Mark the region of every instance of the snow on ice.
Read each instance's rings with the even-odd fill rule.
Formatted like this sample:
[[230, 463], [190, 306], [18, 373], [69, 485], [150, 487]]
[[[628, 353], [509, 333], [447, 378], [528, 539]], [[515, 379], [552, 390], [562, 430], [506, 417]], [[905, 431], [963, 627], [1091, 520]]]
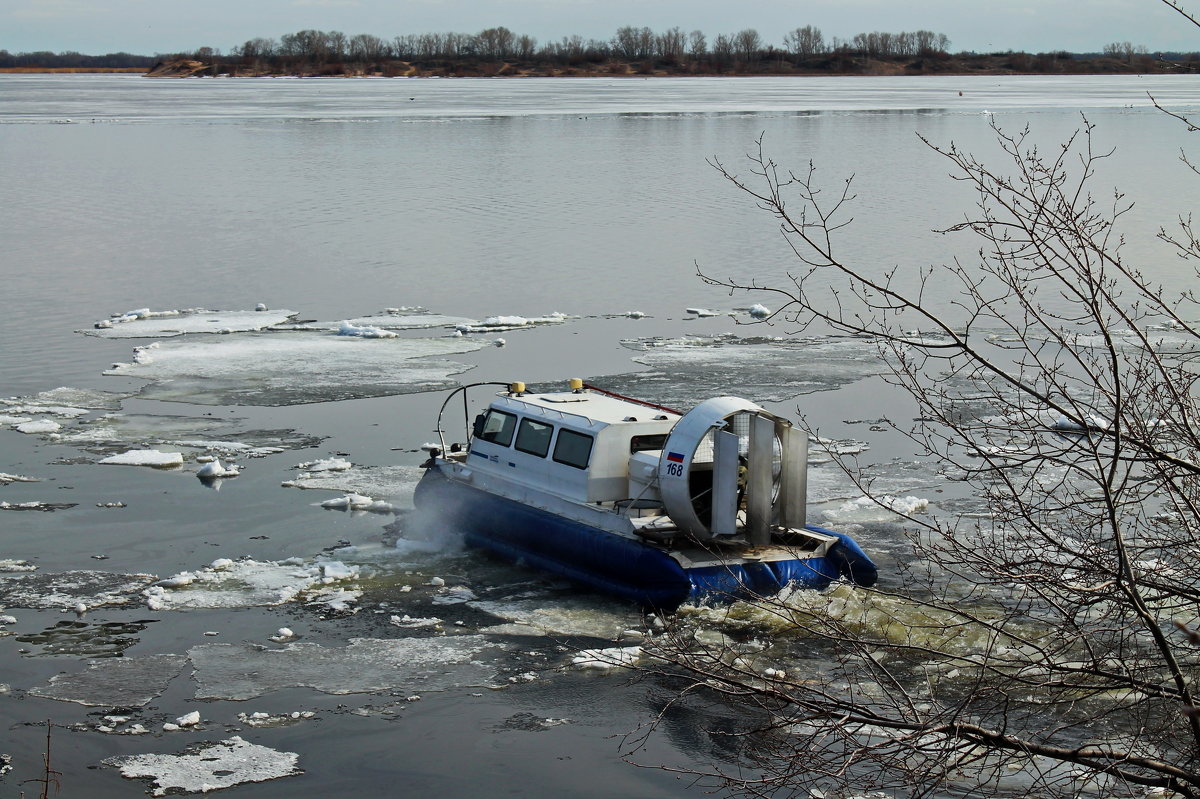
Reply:
[[[32, 572], [24, 561], [0, 561], [0, 606], [11, 608], [16, 607], [39, 609], [71, 609], [80, 604], [90, 608], [111, 605], [128, 605], [138, 600], [141, 592], [155, 579], [151, 574], [122, 574], [84, 570], [50, 573]], [[5, 563], [15, 564], [7, 569]]]
[[829, 520], [844, 523], [851, 522], [862, 523], [893, 520], [897, 515], [909, 516], [925, 512], [930, 504], [927, 499], [911, 496], [898, 497], [887, 495], [875, 499], [865, 496], [844, 503], [838, 508], [823, 511], [823, 515]]
[[398, 337], [398, 333], [375, 326], [359, 326], [347, 321], [342, 321], [339, 326], [338, 335], [365, 338], [394, 338]]
[[230, 608], [280, 605], [291, 601], [304, 600], [318, 603], [335, 602], [345, 606], [357, 593], [339, 594], [335, 584], [355, 579], [359, 576], [359, 568], [336, 561], [322, 560], [309, 563], [296, 559], [274, 562], [262, 562], [249, 559], [234, 561], [222, 557], [206, 568], [183, 572], [159, 581], [145, 588], [143, 595], [149, 609], [159, 611], [193, 608]]
[[192, 309], [152, 311], [148, 307], [112, 316], [96, 323], [91, 330], [79, 331], [90, 335], [108, 338], [164, 338], [189, 334], [246, 332], [262, 330], [286, 322], [295, 316], [297, 312], [288, 310], [220, 311]]
[[469, 365], [446, 360], [443, 356], [476, 351], [484, 345], [459, 338], [401, 338], [367, 339], [361, 337], [332, 335], [325, 332], [254, 333], [198, 340], [189, 338], [162, 342], [152, 350], [138, 349], [131, 363], [117, 364], [104, 374], [139, 378], [149, 381], [140, 395], [153, 399], [213, 405], [244, 405], [273, 406], [383, 396], [451, 388], [454, 384], [448, 377], [470, 369]]
[[214, 480], [225, 478], [235, 477], [240, 474], [239, 469], [235, 466], [231, 464], [227, 466], [222, 464], [218, 458], [213, 458], [212, 460], [205, 463], [197, 470], [196, 476], [202, 480]]
[[[321, 504], [325, 507], [334, 507], [352, 510], [358, 509], [345, 500], [347, 496], [356, 495], [366, 497], [387, 497], [386, 501], [374, 508], [380, 512], [393, 512], [399, 508], [411, 508], [413, 492], [423, 470], [415, 466], [354, 466], [343, 459], [330, 459], [309, 464], [301, 464], [296, 468], [305, 469], [293, 479], [281, 482], [283, 486], [304, 489], [317, 489], [343, 492], [345, 496], [331, 500], [331, 505]], [[374, 510], [367, 506], [362, 510]]]
[[41, 419], [21, 423], [14, 425], [15, 429], [19, 432], [27, 434], [48, 434], [57, 432], [62, 428], [61, 424], [53, 420], [47, 419]]
[[174, 452], [165, 452], [154, 449], [147, 449], [143, 450], [131, 450], [104, 458], [99, 463], [108, 464], [142, 466], [157, 468], [171, 468], [182, 466], [184, 460], [182, 453]]
[[237, 735], [223, 741], [194, 744], [181, 754], [147, 754], [110, 757], [101, 762], [105, 765], [118, 768], [124, 777], [132, 779], [151, 779], [155, 787], [151, 795], [164, 796], [170, 792], [203, 793], [247, 783], [271, 780], [304, 773], [298, 768], [299, 755], [248, 742]]
[[542, 317], [527, 317], [512, 315], [500, 315], [488, 317], [478, 322], [459, 324], [455, 326], [456, 331], [463, 334], [478, 333], [496, 333], [542, 325], [553, 324], [559, 324], [570, 318], [567, 314], [555, 312]]
[[570, 663], [571, 667], [579, 670], [610, 671], [632, 667], [641, 658], [643, 651], [641, 646], [633, 647], [620, 647], [584, 650], [573, 656]]

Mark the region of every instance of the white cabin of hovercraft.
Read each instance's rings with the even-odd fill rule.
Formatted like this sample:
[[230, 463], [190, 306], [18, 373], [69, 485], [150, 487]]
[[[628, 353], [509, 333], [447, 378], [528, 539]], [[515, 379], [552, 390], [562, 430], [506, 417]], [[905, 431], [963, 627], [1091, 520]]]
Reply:
[[656, 504], [657, 492], [647, 487], [668, 434], [681, 416], [667, 410], [573, 387], [565, 392], [526, 394], [521, 383], [514, 383], [508, 392], [497, 396], [475, 421], [469, 459], [470, 466], [580, 502], [599, 503], [621, 502], [642, 491], [647, 504]]

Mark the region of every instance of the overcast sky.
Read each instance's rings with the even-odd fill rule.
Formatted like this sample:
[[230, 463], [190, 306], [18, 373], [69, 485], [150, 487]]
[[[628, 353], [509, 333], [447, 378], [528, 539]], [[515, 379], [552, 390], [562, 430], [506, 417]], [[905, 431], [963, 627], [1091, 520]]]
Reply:
[[[928, 30], [949, 36], [952, 51], [1099, 51], [1108, 43], [1128, 41], [1151, 50], [1200, 51], [1200, 31], [1158, 0], [765, 0], [0, 0], [0, 48], [15, 52], [74, 50], [92, 55], [122, 51], [149, 55], [194, 50], [204, 45], [226, 51], [253, 37], [272, 37], [309, 28], [392, 37], [399, 34], [449, 31], [471, 33], [500, 25], [543, 42], [571, 35], [608, 40], [620, 26], [648, 27], [657, 32], [674, 27], [703, 31], [708, 37], [755, 28], [767, 44], [781, 45], [784, 33], [807, 24], [821, 29], [827, 41], [872, 31]], [[1200, 0], [1182, 1], [1200, 15]]]

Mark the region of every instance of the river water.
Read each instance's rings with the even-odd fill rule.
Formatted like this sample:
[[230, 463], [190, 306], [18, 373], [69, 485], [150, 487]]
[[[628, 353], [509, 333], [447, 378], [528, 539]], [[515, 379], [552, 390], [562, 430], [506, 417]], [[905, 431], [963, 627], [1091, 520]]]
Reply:
[[[148, 80], [133, 76], [0, 76], [0, 271], [4, 287], [0, 329], [0, 502], [0, 654], [0, 721], [15, 768], [0, 778], [0, 792], [40, 773], [46, 718], [54, 721], [54, 762], [66, 792], [134, 796], [148, 787], [124, 777], [108, 758], [165, 755], [146, 768], [176, 775], [188, 747], [240, 738], [276, 753], [295, 753], [301, 774], [231, 790], [265, 797], [404, 789], [449, 797], [564, 792], [579, 796], [692, 796], [687, 780], [622, 762], [618, 738], [658, 710], [656, 687], [570, 664], [582, 649], [619, 645], [622, 630], [645, 628], [637, 611], [456, 548], [452, 537], [415, 546], [386, 532], [393, 512], [347, 512], [319, 507], [352, 491], [386, 503], [403, 517], [445, 387], [482, 380], [561, 381], [577, 375], [655, 400], [687, 403], [715, 394], [742, 394], [792, 416], [798, 407], [845, 451], [854, 449], [891, 491], [938, 505], [937, 470], [862, 421], [896, 413], [898, 398], [879, 390], [879, 365], [868, 343], [835, 339], [760, 340], [788, 329], [743, 327], [755, 297], [732, 296], [697, 279], [696, 272], [778, 282], [793, 265], [772, 221], [720, 178], [708, 160], [742, 173], [758, 138], [776, 161], [801, 170], [811, 161], [831, 187], [852, 174], [857, 197], [843, 252], [882, 271], [970, 258], [974, 244], [932, 233], [959, 220], [971, 198], [921, 138], [996, 158], [992, 122], [1052, 146], [1091, 121], [1098, 150], [1117, 149], [1101, 166], [1096, 187], [1120, 187], [1134, 203], [1124, 253], [1170, 289], [1187, 288], [1195, 275], [1153, 238], [1158, 227], [1187, 212], [1193, 177], [1178, 160], [1189, 139], [1181, 124], [1153, 108], [1149, 96], [1179, 114], [1198, 111], [1200, 84], [1194, 76], [754, 79]], [[812, 520], [846, 525], [886, 569], [902, 546], [896, 519], [856, 506], [854, 488], [818, 456], [810, 483]], [[710, 732], [722, 718], [677, 718], [636, 759], [699, 768], [732, 761]], [[241, 466], [241, 476], [208, 486], [194, 472], [212, 454]], [[173, 470], [102, 462], [152, 450], [183, 456]], [[455, 328], [504, 315], [536, 320], [518, 329], [457, 333]], [[336, 335], [343, 320], [396, 333], [387, 339]], [[201, 723], [163, 731], [196, 710]]]

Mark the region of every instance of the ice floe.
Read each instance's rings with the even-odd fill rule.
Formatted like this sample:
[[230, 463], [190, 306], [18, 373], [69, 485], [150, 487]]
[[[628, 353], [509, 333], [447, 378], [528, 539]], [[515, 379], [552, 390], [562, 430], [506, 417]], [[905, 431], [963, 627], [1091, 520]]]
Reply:
[[643, 654], [643, 649], [639, 646], [633, 647], [619, 647], [584, 650], [571, 657], [570, 664], [573, 669], [600, 671], [610, 671], [629, 668], [636, 664]]
[[295, 468], [307, 472], [337, 472], [349, 470], [353, 465], [351, 462], [343, 458], [335, 457], [300, 463]]
[[239, 468], [232, 464], [223, 465], [218, 458], [213, 458], [212, 460], [201, 465], [195, 474], [199, 479], [207, 481], [213, 481], [224, 478], [237, 477], [240, 473]]
[[[0, 606], [45, 609], [71, 610], [79, 603], [91, 608], [110, 605], [128, 605], [140, 600], [142, 591], [155, 579], [151, 574], [123, 574], [85, 570], [58, 572], [39, 572], [10, 570], [0, 566]], [[16, 561], [17, 570], [24, 561]]]
[[865, 496], [846, 502], [836, 509], [823, 510], [823, 514], [828, 520], [844, 523], [851, 522], [864, 523], [874, 521], [886, 521], [894, 519], [897, 515], [908, 516], [919, 514], [927, 511], [929, 503], [928, 499], [911, 496], [898, 497], [885, 495], [875, 498]]
[[442, 356], [477, 351], [483, 343], [451, 338], [402, 338], [374, 339], [303, 332], [240, 334], [205, 340], [184, 339], [164, 341], [149, 355], [147, 349], [135, 352], [134, 362], [116, 365], [104, 374], [132, 377], [150, 381], [139, 393], [146, 398], [202, 404], [275, 406], [391, 395], [451, 388], [450, 376], [470, 369], [469, 365], [446, 360]]
[[723, 335], [633, 339], [621, 342], [624, 346], [635, 351], [634, 361], [649, 367], [649, 371], [596, 377], [588, 382], [616, 392], [681, 408], [690, 408], [702, 400], [735, 392], [757, 402], [783, 402], [804, 394], [832, 390], [886, 371], [875, 342], [868, 339], [848, 337], [743, 337]]
[[249, 713], [239, 713], [237, 717], [240, 723], [255, 728], [291, 726], [302, 721], [313, 719], [317, 715], [312, 711], [293, 711], [289, 713], [272, 714], [264, 711], [256, 711]]
[[375, 326], [361, 326], [353, 324], [349, 321], [342, 321], [339, 326], [338, 335], [365, 338], [394, 338], [398, 337], [398, 333]]
[[19, 423], [13, 426], [18, 432], [29, 434], [46, 434], [58, 432], [63, 426], [59, 423], [50, 419], [40, 419]]
[[141, 656], [97, 659], [90, 662], [84, 671], [55, 675], [46, 686], [37, 686], [28, 691], [33, 695], [90, 706], [113, 707], [141, 707], [158, 697], [180, 673], [188, 660], [185, 656], [173, 654], [156, 654]]
[[432, 602], [436, 605], [450, 605], [466, 603], [478, 599], [477, 595], [469, 588], [465, 586], [450, 586], [442, 589], [433, 597]]
[[185, 455], [196, 454], [197, 461], [206, 456], [221, 456], [241, 459], [260, 458], [289, 449], [299, 449], [318, 445], [322, 439], [287, 429], [243, 430], [238, 427], [243, 420], [234, 417], [220, 418], [193, 416], [134, 414], [107, 414], [96, 419], [68, 428], [57, 434], [56, 442], [69, 445], [101, 455], [120, 454], [137, 446], [152, 443], [157, 447], [178, 448], [189, 451]]
[[[228, 457], [251, 458], [261, 458], [280, 453], [291, 447], [307, 446], [318, 440], [310, 437], [299, 437], [292, 431], [255, 431], [264, 439], [285, 439], [286, 446], [263, 445], [234, 441], [183, 439], [174, 439], [164, 442], [171, 445], [222, 454]], [[197, 457], [197, 462], [209, 462], [202, 457]]]
[[[390, 507], [385, 510], [381, 504], [377, 509], [383, 512], [393, 512], [399, 508], [412, 508], [412, 497], [423, 470], [415, 466], [354, 466], [341, 459], [331, 459], [316, 462], [330, 467], [303, 471], [294, 478], [280, 483], [285, 487], [339, 491], [347, 495], [387, 498], [383, 502]], [[353, 506], [340, 502], [343, 497], [335, 500], [333, 506], [353, 510]], [[309, 464], [300, 464], [297, 468], [306, 468]]]
[[6, 407], [6, 411], [10, 413], [27, 414], [43, 414], [70, 419], [81, 417], [91, 412], [88, 408], [45, 404], [24, 404]]
[[102, 764], [118, 768], [123, 777], [134, 779], [149, 779], [154, 783], [153, 796], [163, 796], [171, 792], [204, 793], [247, 783], [266, 781], [304, 773], [298, 768], [299, 755], [248, 742], [237, 735], [223, 741], [194, 744], [181, 754], [151, 754], [118, 756], [105, 759]]
[[16, 482], [38, 482], [39, 479], [25, 476], [0, 472], [0, 485], [7, 485]]
[[182, 453], [176, 452], [166, 452], [155, 449], [140, 449], [138, 450], [130, 450], [104, 458], [98, 462], [102, 464], [141, 466], [166, 469], [182, 466], [184, 459]]
[[30, 396], [4, 400], [0, 400], [0, 404], [9, 412], [14, 408], [21, 408], [24, 413], [44, 413], [72, 417], [77, 417], [90, 410], [116, 410], [127, 395], [111, 392], [62, 386]]
[[323, 331], [338, 333], [344, 323], [354, 327], [370, 327], [388, 331], [420, 330], [434, 328], [452, 328], [462, 325], [474, 325], [477, 321], [465, 317], [437, 314], [421, 308], [388, 308], [383, 314], [345, 319], [338, 322], [318, 321], [291, 322], [274, 325], [272, 329], [283, 331]]
[[394, 626], [409, 629], [438, 628], [443, 624], [443, 620], [435, 617], [418, 617], [414, 618], [406, 614], [402, 616], [394, 615], [390, 616], [389, 623]]
[[343, 605], [358, 594], [338, 594], [334, 583], [355, 579], [359, 576], [359, 568], [331, 560], [320, 560], [308, 563], [295, 559], [277, 562], [246, 559], [235, 561], [223, 558], [215, 560], [209, 567], [180, 573], [145, 587], [143, 594], [146, 604], [151, 610], [162, 611], [195, 608], [229, 608], [278, 605], [300, 600], [322, 603], [334, 602]]
[[570, 318], [567, 314], [555, 312], [541, 317], [528, 317], [513, 315], [500, 315], [488, 317], [478, 322], [459, 324], [455, 326], [456, 331], [463, 334], [478, 333], [493, 333], [502, 332], [549, 324], [560, 324]]
[[99, 321], [89, 330], [79, 331], [89, 335], [111, 338], [162, 338], [201, 333], [225, 333], [257, 331], [287, 322], [295, 316], [297, 312], [288, 310], [217, 311], [201, 309], [190, 309], [159, 311], [142, 308]]
[[485, 653], [496, 648], [496, 643], [483, 636], [467, 634], [443, 637], [412, 637], [389, 639], [351, 638], [347, 646], [326, 646], [308, 642], [290, 643], [278, 649], [266, 649], [250, 644], [201, 644], [188, 651], [196, 672], [196, 699], [250, 700], [284, 688], [305, 687], [334, 695], [383, 691], [434, 691], [463, 686], [489, 686], [499, 684], [495, 669], [482, 661]]
[[11, 503], [4, 501], [0, 501], [0, 510], [11, 511], [35, 511], [50, 512], [58, 510], [63, 510], [75, 507], [78, 503], [54, 503], [42, 501], [30, 501]]
[[371, 497], [356, 493], [350, 493], [341, 497], [329, 499], [319, 503], [322, 508], [336, 510], [348, 510], [384, 514], [389, 514], [397, 512], [395, 506], [388, 502], [381, 500], [376, 500]]
[[270, 640], [279, 643], [288, 641], [295, 638], [295, 632], [287, 627], [282, 627], [277, 630], [275, 635], [269, 637]]

